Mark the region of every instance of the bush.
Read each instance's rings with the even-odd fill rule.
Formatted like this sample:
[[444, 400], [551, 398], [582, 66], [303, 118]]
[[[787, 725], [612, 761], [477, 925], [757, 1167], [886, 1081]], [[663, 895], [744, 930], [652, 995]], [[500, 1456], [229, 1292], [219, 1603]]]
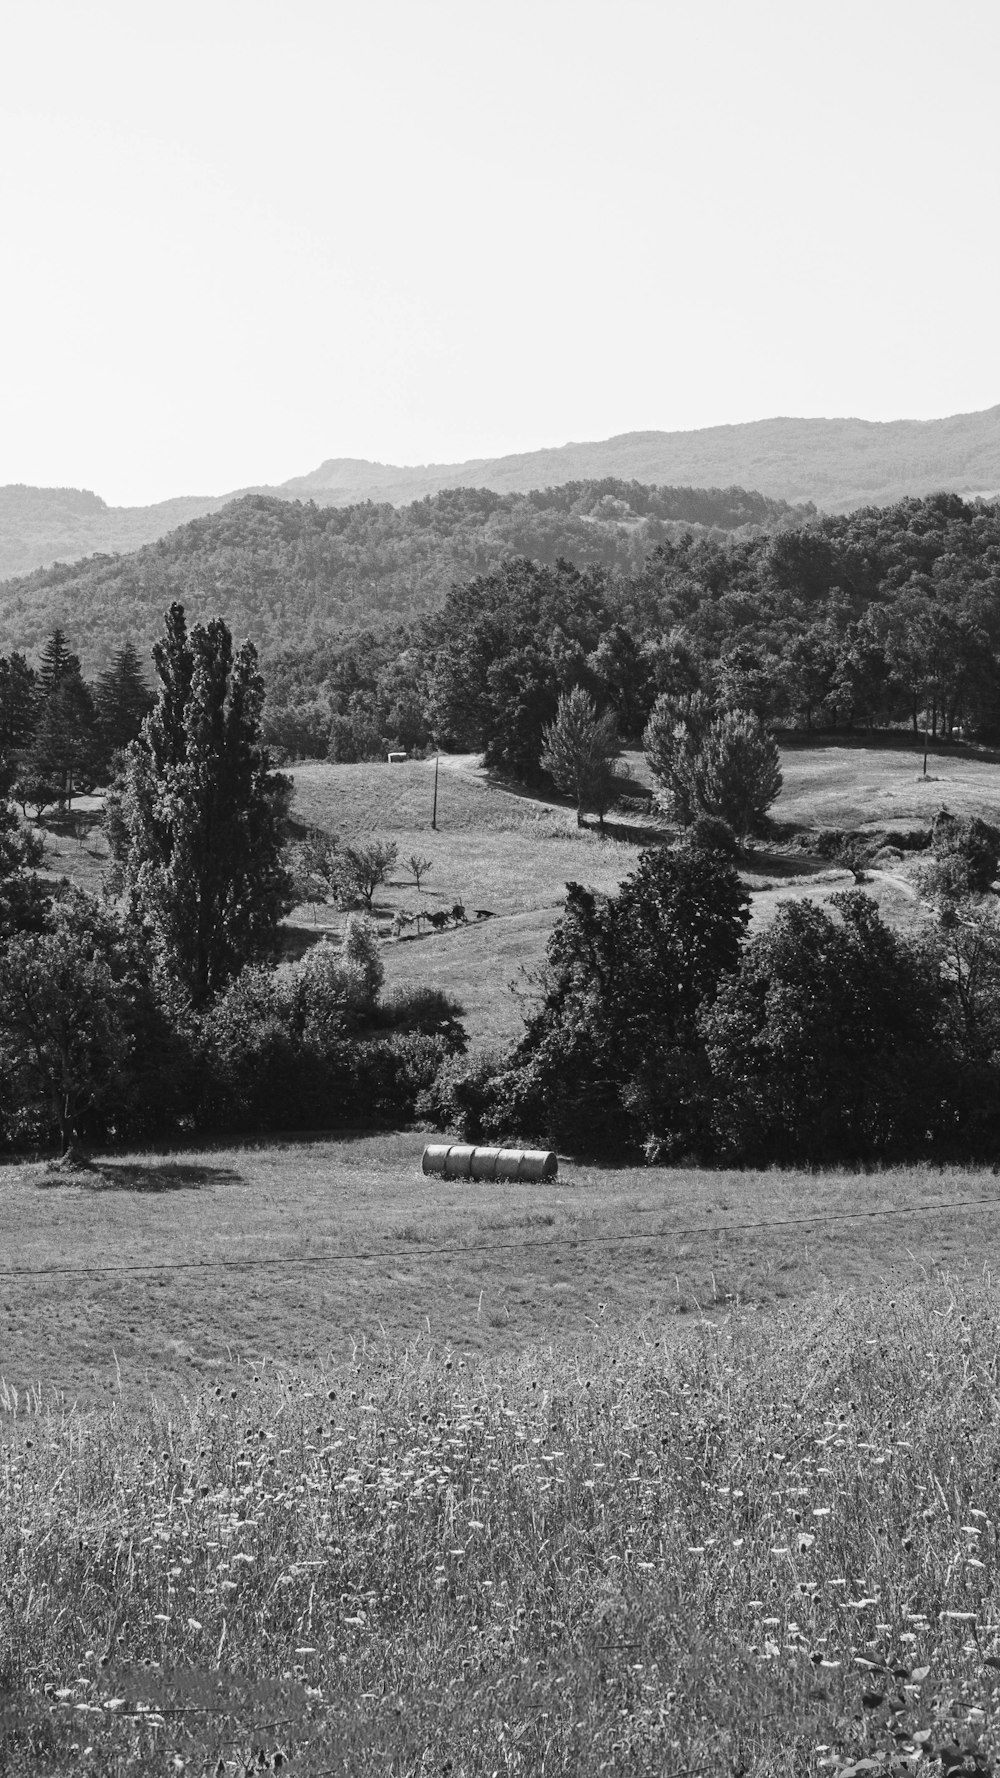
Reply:
[[988, 892], [1000, 869], [1000, 830], [978, 817], [959, 818], [942, 809], [932, 823], [931, 846], [935, 862], [926, 873], [925, 886], [929, 893], [953, 899], [971, 895], [982, 895]]
[[348, 987], [352, 1010], [361, 1018], [374, 1012], [384, 979], [384, 968], [377, 928], [372, 918], [353, 912], [345, 923], [340, 959], [341, 970]]
[[418, 1097], [431, 1091], [440, 1066], [467, 1041], [454, 1004], [438, 990], [418, 988], [399, 992], [383, 1005], [378, 1001], [383, 967], [372, 922], [362, 918], [349, 922], [342, 953], [323, 940], [297, 962], [271, 970], [256, 966], [244, 970], [206, 1016], [202, 1026], [206, 1065], [200, 1112], [203, 1121], [257, 1129], [327, 1128], [378, 1121], [407, 1121], [413, 1117]]
[[365, 1119], [397, 1124], [424, 1115], [419, 1108], [433, 1091], [435, 1082], [449, 1055], [448, 1043], [444, 1037], [415, 1032], [398, 1032], [387, 1037], [371, 1040], [359, 1048], [356, 1058], [356, 1088], [358, 1104], [364, 1107]]
[[396, 988], [383, 998], [378, 1010], [378, 1022], [398, 1032], [407, 1032], [446, 1038], [452, 1051], [464, 1051], [468, 1043], [467, 1035], [460, 1021], [463, 1009], [442, 990], [432, 986], [416, 985]]
[[271, 969], [255, 965], [245, 968], [206, 1014], [202, 1024], [206, 1069], [199, 1116], [202, 1124], [257, 1129], [332, 1127], [355, 1118], [352, 1044], [348, 1042], [348, 1022], [343, 985], [339, 977], [316, 968], [311, 952], [300, 965]]
[[739, 854], [739, 843], [730, 825], [720, 818], [703, 813], [696, 816], [687, 834], [690, 845], [703, 851], [716, 853], [727, 859], [736, 859]]
[[492, 1048], [478, 1051], [472, 1056], [453, 1054], [443, 1061], [436, 1077], [422, 1093], [416, 1104], [416, 1114], [442, 1130], [453, 1132], [465, 1143], [485, 1141], [488, 1129], [491, 1135], [496, 1127], [494, 1115], [497, 1097], [495, 1084], [504, 1067], [504, 1053]]

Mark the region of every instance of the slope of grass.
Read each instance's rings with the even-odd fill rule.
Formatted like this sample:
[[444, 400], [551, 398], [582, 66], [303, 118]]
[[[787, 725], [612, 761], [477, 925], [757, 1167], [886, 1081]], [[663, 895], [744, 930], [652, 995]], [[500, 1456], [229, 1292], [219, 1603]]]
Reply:
[[906, 826], [930, 821], [944, 804], [956, 815], [977, 815], [1000, 822], [1000, 763], [990, 751], [938, 746], [929, 753], [927, 779], [923, 777], [923, 743], [899, 735], [890, 737], [824, 738], [790, 744], [787, 736], [781, 750], [784, 786], [772, 812], [777, 819], [807, 826], [857, 827], [869, 824]]
[[0, 1170], [4, 1238], [0, 1266], [0, 1379], [94, 1403], [115, 1386], [117, 1366], [155, 1393], [193, 1390], [237, 1361], [270, 1357], [290, 1366], [346, 1363], [358, 1340], [424, 1341], [477, 1354], [586, 1337], [602, 1318], [626, 1328], [743, 1300], [766, 1306], [832, 1289], [865, 1288], [892, 1272], [903, 1283], [926, 1269], [1000, 1262], [997, 1181], [984, 1169], [896, 1169], [875, 1175], [595, 1168], [563, 1161], [555, 1182], [478, 1186], [423, 1177], [419, 1165], [425, 1136], [413, 1132], [156, 1155], [113, 1156], [92, 1173], [66, 1174], [38, 1163]]
[[0, 1762], [9, 1778], [83, 1770], [118, 1778], [134, 1771], [250, 1772], [281, 1764], [301, 1775], [497, 1774], [738, 1773], [750, 1778], [923, 1769], [990, 1774], [1000, 1753], [1000, 1592], [996, 1519], [998, 1302], [991, 1286], [940, 1284], [849, 1302], [834, 1295], [772, 1318], [743, 1311], [720, 1328], [699, 1322], [682, 1341], [594, 1326], [582, 1346], [468, 1363], [423, 1349], [359, 1351], [348, 1375], [272, 1376], [259, 1365], [168, 1418], [134, 1401], [128, 1372], [111, 1408], [92, 1419], [11, 1410], [0, 1444]]
[[[540, 800], [509, 793], [489, 783], [470, 757], [443, 762], [438, 775], [437, 830], [431, 828], [435, 761], [343, 766], [312, 763], [293, 768], [295, 819], [338, 835], [346, 845], [376, 837], [396, 842], [400, 858], [386, 885], [376, 893], [375, 912], [386, 929], [398, 908], [413, 913], [464, 905], [471, 918], [479, 908], [498, 916], [558, 908], [564, 898], [567, 880], [580, 880], [600, 891], [612, 892], [638, 857], [638, 847], [603, 839], [591, 828], [579, 829], [573, 811]], [[308, 929], [317, 925], [337, 929], [343, 923], [331, 909], [298, 909], [292, 922]], [[413, 852], [431, 859], [431, 868], [419, 893], [405, 865]]]

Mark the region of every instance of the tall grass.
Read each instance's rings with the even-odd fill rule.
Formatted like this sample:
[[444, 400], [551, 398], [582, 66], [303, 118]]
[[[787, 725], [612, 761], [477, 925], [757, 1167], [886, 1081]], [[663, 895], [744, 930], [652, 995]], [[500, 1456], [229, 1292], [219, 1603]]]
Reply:
[[668, 1342], [605, 1331], [597, 1303], [590, 1346], [469, 1366], [447, 1353], [359, 1351], [348, 1380], [293, 1381], [259, 1368], [170, 1416], [130, 1400], [127, 1382], [110, 1412], [79, 1420], [6, 1393], [0, 1457], [0, 1723], [0, 1764], [6, 1772], [247, 1771], [281, 1752], [294, 1772], [369, 1774], [795, 1773], [906, 1769], [975, 1748], [983, 1772], [1000, 1750], [1000, 1498], [1000, 1309], [989, 1282], [817, 1303], [775, 1319], [746, 1311]]

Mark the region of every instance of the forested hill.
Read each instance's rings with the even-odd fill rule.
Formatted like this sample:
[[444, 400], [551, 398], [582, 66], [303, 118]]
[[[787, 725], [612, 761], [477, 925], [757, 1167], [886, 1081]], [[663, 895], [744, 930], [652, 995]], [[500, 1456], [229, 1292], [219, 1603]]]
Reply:
[[690, 529], [697, 535], [748, 535], [751, 528], [795, 525], [813, 512], [734, 487], [727, 490], [654, 487], [608, 479], [574, 483], [524, 495], [453, 489], [400, 508], [389, 505], [320, 506], [273, 496], [249, 495], [193, 520], [128, 555], [100, 555], [8, 580], [0, 586], [0, 651], [34, 652], [56, 624], [70, 632], [88, 674], [100, 672], [126, 637], [144, 653], [161, 629], [163, 611], [178, 598], [193, 619], [223, 613], [235, 634], [252, 636], [265, 657], [277, 651], [310, 652], [334, 636], [413, 617], [440, 607], [451, 585], [490, 570], [506, 557], [522, 555], [552, 565], [562, 556], [579, 565], [637, 572], [654, 546]]
[[[827, 512], [841, 512], [944, 491], [992, 497], [1000, 493], [1000, 405], [982, 411], [926, 421], [873, 422], [850, 418], [780, 418], [687, 431], [628, 432], [612, 438], [460, 463], [403, 466], [346, 458], [330, 458], [314, 470], [273, 487], [246, 488], [220, 496], [185, 496], [148, 506], [113, 507], [88, 490], [0, 486], [0, 579], [100, 552], [132, 552], [191, 519], [216, 512], [242, 495], [261, 494], [288, 500], [312, 500], [321, 506], [408, 505], [446, 491], [484, 489], [501, 494], [528, 494], [537, 489], [595, 481], [691, 488], [756, 488], [776, 502], [813, 502]], [[714, 517], [704, 522], [728, 525], [729, 520]]]

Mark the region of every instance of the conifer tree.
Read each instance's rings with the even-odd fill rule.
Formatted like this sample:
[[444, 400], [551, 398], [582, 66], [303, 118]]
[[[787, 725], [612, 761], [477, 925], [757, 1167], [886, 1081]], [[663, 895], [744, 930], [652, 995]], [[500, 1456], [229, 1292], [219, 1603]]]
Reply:
[[602, 826], [604, 815], [613, 796], [614, 760], [619, 756], [620, 748], [614, 712], [599, 715], [592, 699], [582, 687], [577, 686], [560, 696], [555, 719], [544, 731], [541, 764], [560, 789], [573, 797], [577, 806], [577, 823], [582, 827], [584, 809], [592, 809], [597, 813]]
[[121, 750], [138, 737], [143, 722], [155, 701], [146, 681], [139, 655], [131, 642], [127, 642], [115, 653], [111, 666], [97, 681], [95, 702], [101, 735], [109, 756]]
[[37, 716], [38, 699], [35, 673], [21, 654], [15, 652], [8, 656], [0, 656], [0, 759], [6, 759], [12, 751], [25, 747], [31, 737]]
[[159, 696], [137, 739], [125, 751], [122, 768], [107, 799], [106, 822], [114, 863], [110, 884], [145, 931], [167, 971], [183, 983], [196, 1006], [207, 1002], [243, 965], [274, 952], [279, 921], [294, 902], [292, 885], [282, 857], [283, 827], [290, 791], [290, 781], [273, 772], [260, 734], [264, 689], [253, 644], [245, 641], [234, 655], [230, 630], [220, 618], [187, 630], [183, 607], [175, 602], [166, 617], [166, 633], [153, 649]]
[[32, 741], [22, 757], [18, 775], [22, 782], [51, 787], [60, 805], [69, 806], [74, 795], [88, 793], [100, 779], [103, 751], [90, 689], [76, 671], [60, 677], [44, 703]]
[[71, 650], [64, 630], [59, 626], [54, 626], [42, 650], [38, 672], [38, 682], [43, 697], [50, 696], [62, 680], [81, 673], [80, 658]]

